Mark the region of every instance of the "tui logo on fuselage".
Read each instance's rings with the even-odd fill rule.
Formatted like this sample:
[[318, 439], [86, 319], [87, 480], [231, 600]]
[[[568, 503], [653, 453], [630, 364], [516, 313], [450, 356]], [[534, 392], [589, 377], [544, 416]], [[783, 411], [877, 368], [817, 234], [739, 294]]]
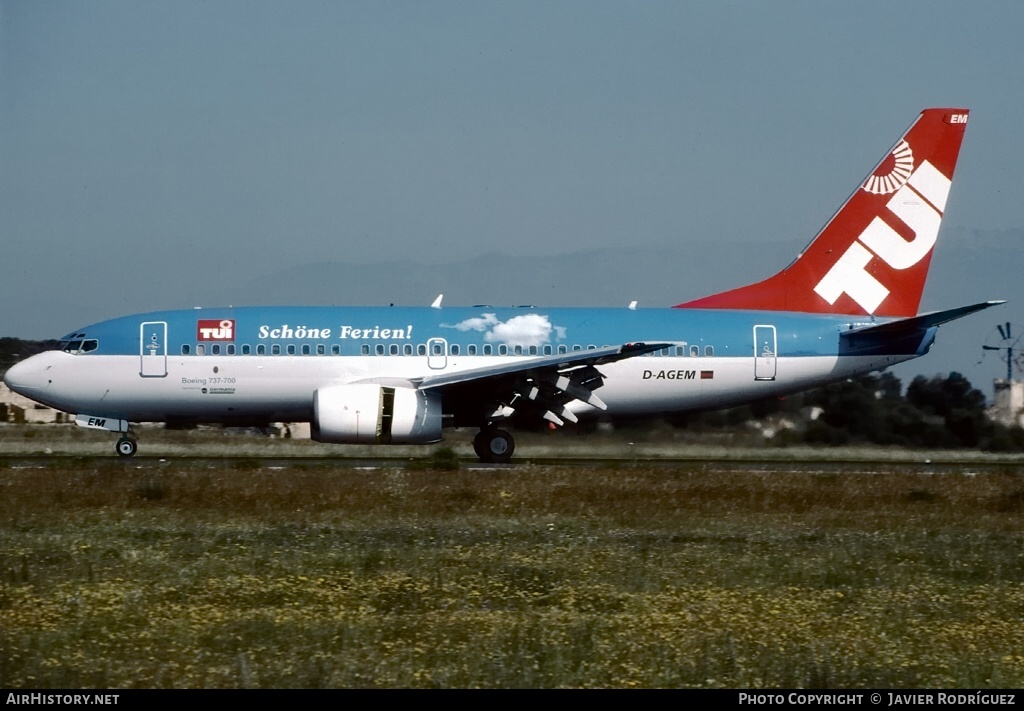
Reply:
[[235, 319], [200, 319], [197, 323], [197, 341], [233, 341], [235, 330]]

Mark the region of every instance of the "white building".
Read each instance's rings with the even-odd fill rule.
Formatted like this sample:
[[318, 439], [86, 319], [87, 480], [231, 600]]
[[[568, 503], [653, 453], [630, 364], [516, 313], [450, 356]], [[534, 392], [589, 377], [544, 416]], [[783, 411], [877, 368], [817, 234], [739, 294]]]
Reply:
[[39, 404], [12, 391], [0, 381], [0, 422], [19, 423], [61, 423], [70, 422], [74, 419], [62, 412]]
[[1018, 425], [1024, 428], [1024, 381], [1001, 379], [995, 379], [993, 383], [994, 391], [994, 405], [987, 412], [990, 419], [1005, 425]]

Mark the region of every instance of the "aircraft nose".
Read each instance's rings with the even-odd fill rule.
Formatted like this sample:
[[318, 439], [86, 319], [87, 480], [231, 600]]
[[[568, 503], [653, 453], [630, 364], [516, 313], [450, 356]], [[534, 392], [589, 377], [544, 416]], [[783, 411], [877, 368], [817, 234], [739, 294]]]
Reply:
[[32, 357], [16, 364], [8, 369], [4, 375], [3, 380], [6, 386], [14, 392], [30, 397], [33, 390], [39, 390], [42, 373], [40, 368], [33, 361]]

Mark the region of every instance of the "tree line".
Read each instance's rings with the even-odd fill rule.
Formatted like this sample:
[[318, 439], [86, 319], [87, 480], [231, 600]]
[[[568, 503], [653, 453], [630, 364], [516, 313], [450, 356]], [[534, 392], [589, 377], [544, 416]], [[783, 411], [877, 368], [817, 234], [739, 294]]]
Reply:
[[54, 340], [46, 340], [40, 341], [26, 340], [10, 337], [0, 337], [0, 375], [17, 362], [28, 357], [53, 348], [58, 342]]
[[791, 396], [761, 401], [728, 410], [672, 418], [672, 425], [687, 428], [732, 428], [753, 420], [786, 419], [799, 424], [795, 428], [781, 428], [773, 437], [779, 444], [802, 443], [838, 446], [850, 444], [873, 444], [919, 448], [965, 448], [999, 452], [1024, 451], [1024, 429], [991, 421], [986, 414], [986, 397], [958, 372], [930, 377], [916, 376], [904, 391], [900, 379], [885, 371], [850, 379]]

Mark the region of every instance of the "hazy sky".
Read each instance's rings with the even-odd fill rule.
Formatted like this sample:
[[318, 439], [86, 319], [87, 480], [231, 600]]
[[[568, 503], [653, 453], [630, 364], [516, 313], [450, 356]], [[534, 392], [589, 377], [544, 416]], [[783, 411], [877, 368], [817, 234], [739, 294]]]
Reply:
[[[764, 244], [763, 252], [735, 257], [764, 264], [764, 277], [789, 263], [793, 247], [807, 242], [923, 107], [942, 105], [972, 109], [946, 221], [969, 230], [1024, 228], [1024, 2], [550, 2], [192, 2], [0, 0], [0, 334], [43, 339], [116, 314], [189, 304], [186, 294], [312, 262], [372, 262], [403, 258], [436, 265], [492, 252], [547, 255], [626, 245], [644, 247], [711, 240]], [[730, 263], [702, 263], [697, 255], [679, 269], [720, 272], [722, 289], [738, 285]]]

